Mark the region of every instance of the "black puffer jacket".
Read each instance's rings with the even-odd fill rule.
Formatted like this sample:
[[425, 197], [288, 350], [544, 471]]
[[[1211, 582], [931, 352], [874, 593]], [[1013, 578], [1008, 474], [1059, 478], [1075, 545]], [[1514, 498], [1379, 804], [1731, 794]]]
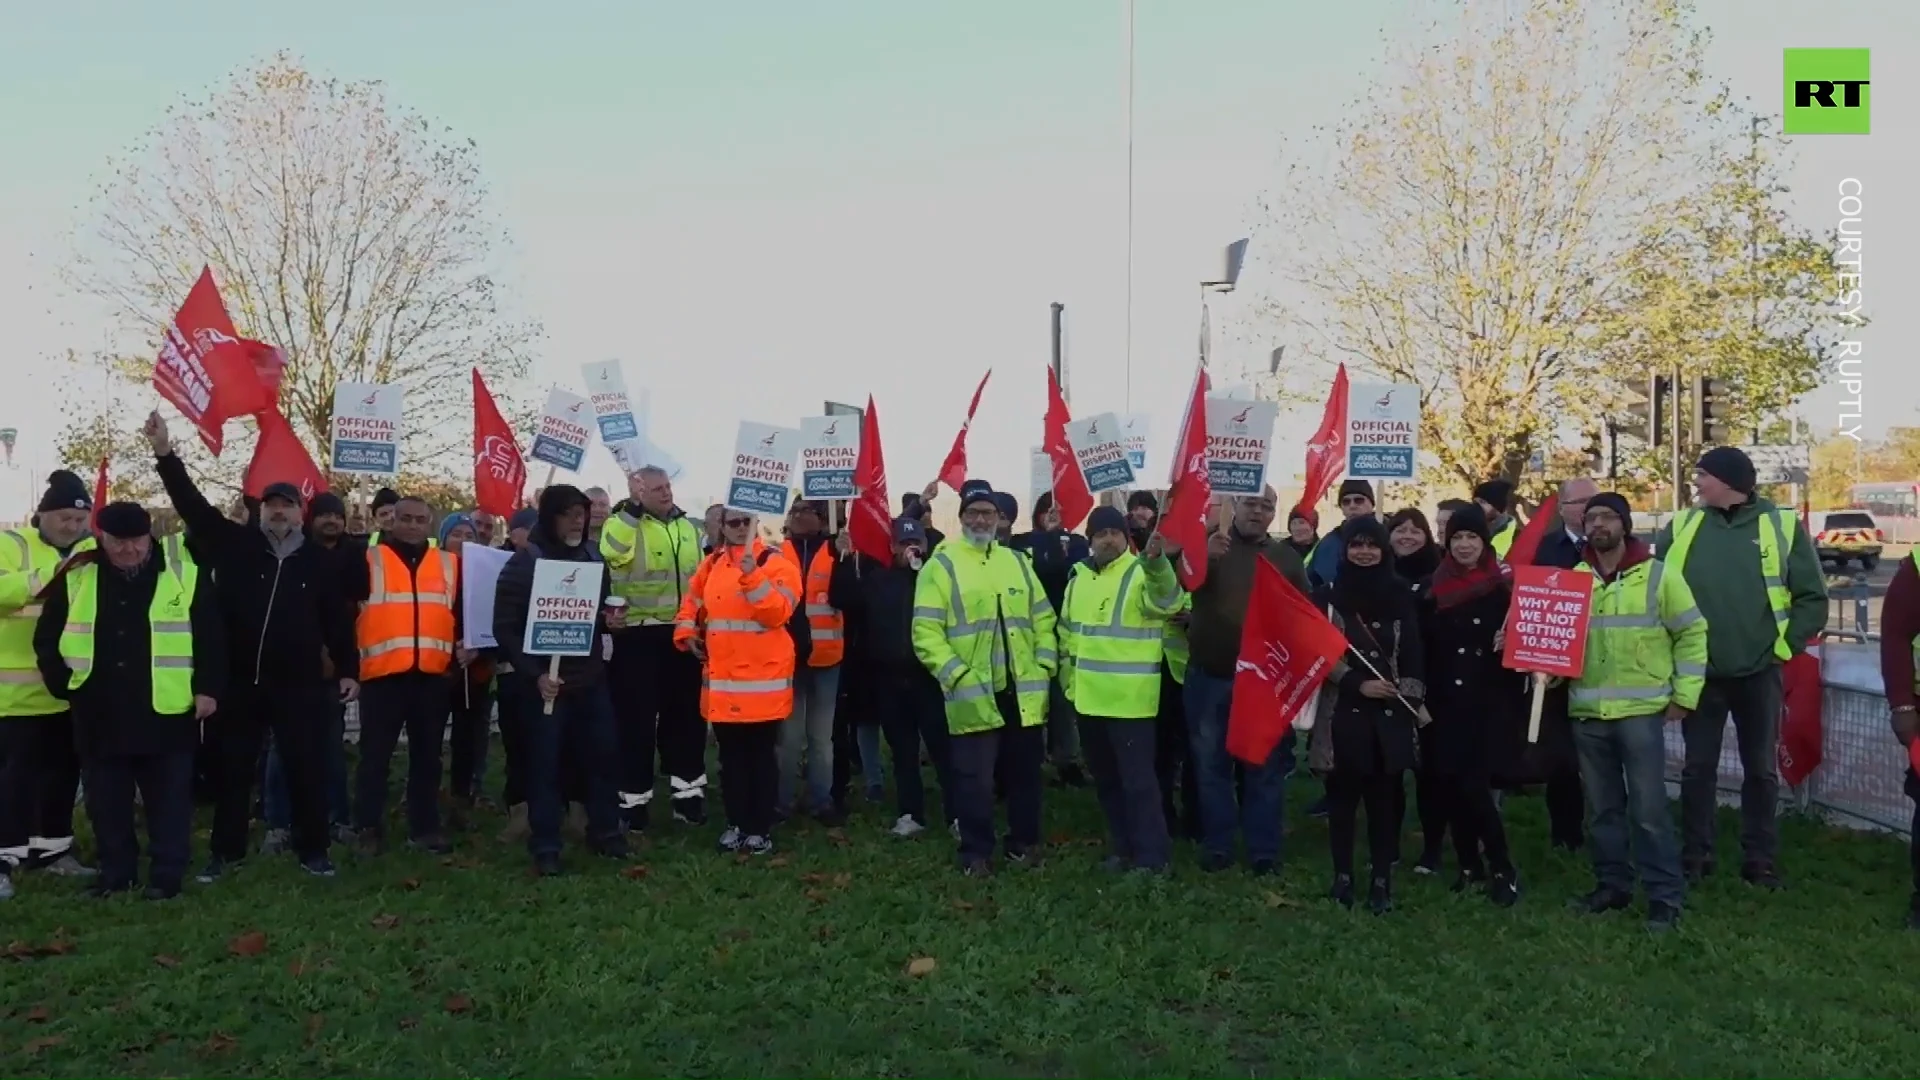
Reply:
[[354, 604], [339, 579], [335, 558], [297, 531], [278, 543], [263, 530], [258, 520], [258, 507], [250, 502], [249, 522], [236, 524], [212, 505], [196, 487], [179, 456], [172, 453], [157, 459], [157, 469], [169, 498], [191, 537], [196, 556], [214, 575], [227, 634], [230, 685], [281, 685], [322, 679], [322, 646], [333, 656], [339, 677], [357, 678], [358, 654], [354, 636]]

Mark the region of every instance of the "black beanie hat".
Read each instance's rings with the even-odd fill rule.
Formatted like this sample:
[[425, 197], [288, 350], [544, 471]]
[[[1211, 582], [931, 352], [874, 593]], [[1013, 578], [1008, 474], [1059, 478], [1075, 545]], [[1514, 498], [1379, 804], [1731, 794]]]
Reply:
[[1343, 500], [1351, 495], [1359, 495], [1364, 497], [1370, 502], [1377, 502], [1372, 486], [1368, 480], [1355, 478], [1351, 478], [1342, 482], [1338, 494], [1338, 499]]
[[344, 519], [346, 515], [345, 504], [339, 496], [330, 492], [322, 492], [315, 495], [309, 503], [308, 512], [309, 520], [330, 514]]
[[128, 540], [151, 535], [152, 522], [149, 513], [138, 503], [122, 501], [108, 504], [99, 511], [98, 529], [107, 536]]
[[1615, 492], [1603, 492], [1588, 499], [1586, 507], [1589, 511], [1596, 507], [1603, 507], [1611, 510], [1619, 516], [1626, 534], [1631, 535], [1633, 528], [1630, 504], [1624, 496]]
[[371, 511], [376, 513], [385, 506], [396, 504], [400, 501], [400, 496], [393, 489], [386, 487], [381, 487], [374, 496], [371, 505]]
[[93, 506], [91, 497], [85, 484], [75, 473], [67, 470], [58, 470], [49, 475], [47, 488], [37, 506], [37, 512], [43, 513], [56, 510], [72, 509], [91, 510]]
[[1032, 510], [1032, 521], [1037, 528], [1042, 518], [1053, 508], [1054, 502], [1052, 491], [1040, 493], [1036, 498]]
[[1708, 451], [1699, 459], [1698, 466], [1699, 470], [1717, 478], [1739, 493], [1750, 496], [1756, 487], [1757, 477], [1755, 468], [1749, 457], [1741, 450], [1735, 447], [1721, 446]]
[[1513, 483], [1503, 479], [1488, 480], [1477, 486], [1473, 492], [1473, 498], [1492, 507], [1496, 513], [1503, 514], [1509, 512], [1514, 489]]
[[1390, 552], [1390, 535], [1384, 523], [1375, 516], [1368, 515], [1350, 519], [1344, 523], [1339, 531], [1342, 541], [1343, 561], [1345, 548], [1359, 538], [1367, 538], [1383, 552]]
[[1485, 513], [1476, 503], [1470, 503], [1452, 511], [1447, 520], [1443, 544], [1449, 544], [1456, 533], [1467, 532], [1475, 534], [1486, 544], [1491, 544], [1491, 529]]
[[997, 510], [1007, 521], [1014, 522], [1018, 520], [1018, 513], [1019, 505], [1017, 499], [1009, 493], [995, 491], [992, 497]]
[[1128, 512], [1143, 506], [1158, 515], [1160, 509], [1156, 498], [1152, 492], [1147, 490], [1138, 490], [1131, 493], [1127, 502]]
[[1105, 530], [1116, 530], [1125, 533], [1129, 530], [1125, 515], [1119, 510], [1111, 506], [1103, 505], [1095, 508], [1089, 514], [1085, 527], [1085, 533], [1090, 538]]

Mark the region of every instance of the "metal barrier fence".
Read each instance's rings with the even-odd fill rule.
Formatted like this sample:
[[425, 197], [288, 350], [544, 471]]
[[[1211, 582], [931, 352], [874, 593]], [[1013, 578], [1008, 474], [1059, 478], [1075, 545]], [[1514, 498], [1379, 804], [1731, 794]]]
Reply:
[[[1878, 637], [1864, 632], [1830, 631], [1822, 645], [1822, 762], [1798, 789], [1783, 789], [1783, 804], [1818, 813], [1840, 825], [1910, 835], [1914, 805], [1905, 795], [1906, 756], [1889, 727], [1887, 702], [1878, 666]], [[1742, 775], [1735, 732], [1727, 731], [1723, 741], [1717, 785], [1723, 797], [1739, 794]], [[1678, 785], [1684, 760], [1684, 740], [1677, 724], [1666, 728], [1667, 776], [1670, 785]]]

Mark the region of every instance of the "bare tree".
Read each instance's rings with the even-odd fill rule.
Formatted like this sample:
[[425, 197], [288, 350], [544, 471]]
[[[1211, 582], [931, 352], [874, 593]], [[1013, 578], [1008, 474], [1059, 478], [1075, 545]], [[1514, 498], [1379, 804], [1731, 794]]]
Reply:
[[1592, 425], [1605, 404], [1596, 398], [1600, 364], [1586, 346], [1590, 322], [1605, 306], [1623, 257], [1640, 240], [1648, 213], [1684, 172], [1673, 156], [1698, 108], [1703, 35], [1688, 28], [1688, 5], [1678, 0], [1625, 0], [1609, 5], [1566, 0], [1461, 0], [1422, 34], [1388, 49], [1384, 76], [1338, 127], [1314, 135], [1319, 147], [1292, 147], [1281, 181], [1265, 199], [1255, 251], [1277, 261], [1270, 314], [1308, 331], [1329, 359], [1346, 359], [1357, 375], [1419, 385], [1423, 408], [1421, 441], [1450, 487], [1501, 475], [1518, 480], [1533, 449], [1549, 447], [1557, 431]]
[[[280, 395], [281, 410], [324, 469], [335, 384], [356, 381], [398, 384], [406, 388], [403, 465], [452, 476], [464, 474], [471, 429], [468, 368], [479, 365], [511, 418], [525, 389], [529, 350], [541, 334], [537, 324], [508, 312], [492, 273], [507, 235], [490, 212], [475, 145], [390, 103], [379, 83], [322, 80], [283, 53], [241, 74], [207, 100], [182, 104], [115, 167], [78, 242], [66, 279], [84, 295], [104, 303], [129, 349], [81, 361], [143, 385], [151, 376], [160, 328], [170, 320], [202, 266], [210, 264], [239, 331], [283, 348], [289, 360]], [[199, 471], [215, 482], [236, 485], [248, 459], [251, 440], [239, 440], [215, 463], [201, 458]], [[75, 437], [98, 432], [91, 399], [75, 410]]]

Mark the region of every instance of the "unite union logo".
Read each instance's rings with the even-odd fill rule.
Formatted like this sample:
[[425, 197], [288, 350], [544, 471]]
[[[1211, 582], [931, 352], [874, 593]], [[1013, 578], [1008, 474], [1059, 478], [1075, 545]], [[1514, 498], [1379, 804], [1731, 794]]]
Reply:
[[576, 568], [560, 579], [560, 584], [571, 587], [576, 585], [577, 577], [579, 570]]
[[837, 429], [837, 420], [834, 420], [823, 430], [822, 435], [825, 437], [831, 437], [836, 435]]
[[777, 433], [770, 432], [768, 435], [759, 440], [759, 445], [771, 449], [776, 443]]
[[1561, 572], [1556, 570], [1546, 575], [1543, 581], [1546, 588], [1559, 588]]
[[1377, 418], [1390, 418], [1393, 411], [1393, 390], [1389, 390], [1371, 403], [1370, 410]]

